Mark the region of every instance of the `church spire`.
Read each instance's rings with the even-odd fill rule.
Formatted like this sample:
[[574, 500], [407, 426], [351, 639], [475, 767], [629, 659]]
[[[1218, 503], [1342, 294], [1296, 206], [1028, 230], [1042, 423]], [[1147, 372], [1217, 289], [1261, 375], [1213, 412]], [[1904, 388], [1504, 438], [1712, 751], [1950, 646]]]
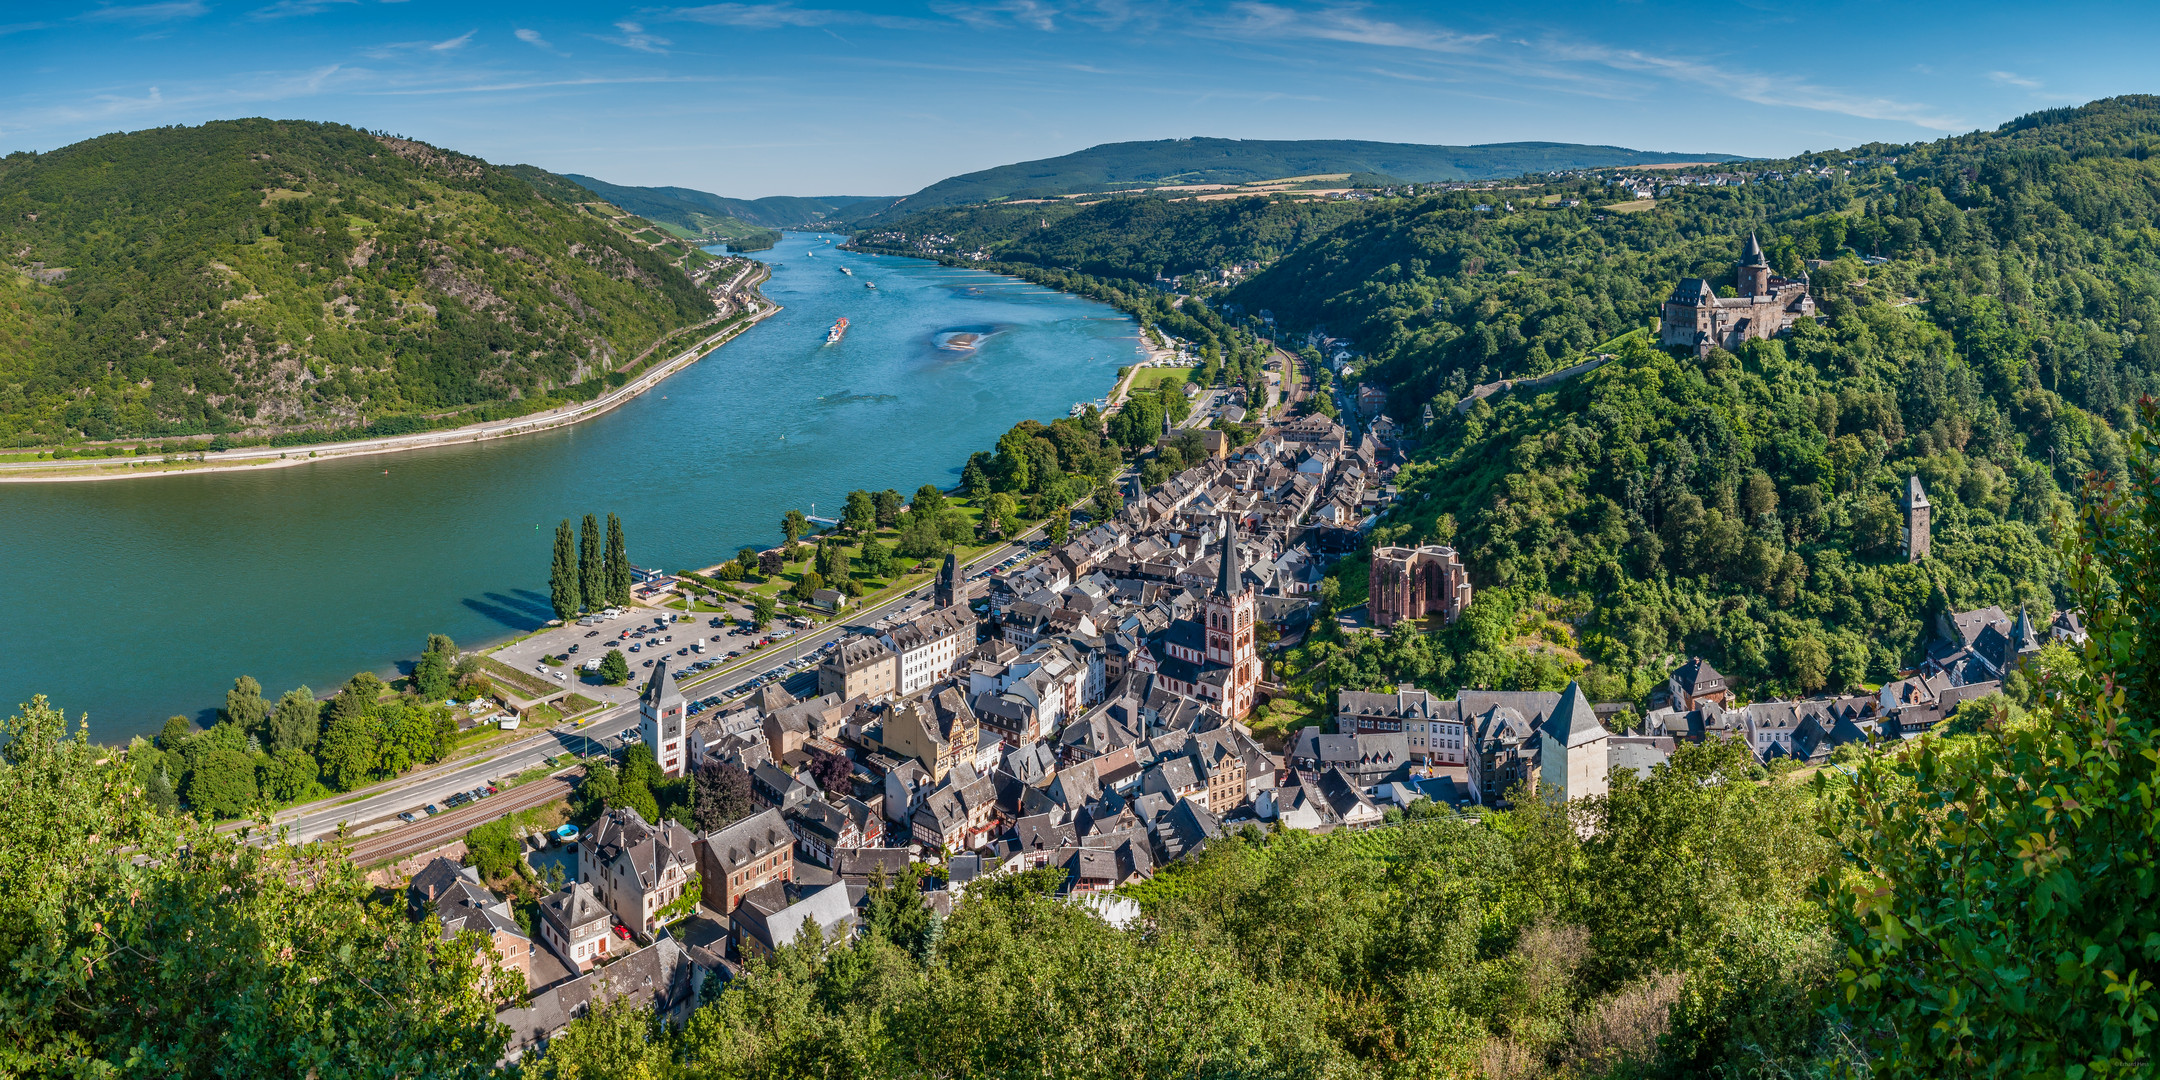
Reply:
[[1215, 594], [1226, 597], [1234, 596], [1243, 591], [1242, 576], [1237, 557], [1237, 535], [1235, 518], [1225, 517], [1223, 521], [1223, 548]]

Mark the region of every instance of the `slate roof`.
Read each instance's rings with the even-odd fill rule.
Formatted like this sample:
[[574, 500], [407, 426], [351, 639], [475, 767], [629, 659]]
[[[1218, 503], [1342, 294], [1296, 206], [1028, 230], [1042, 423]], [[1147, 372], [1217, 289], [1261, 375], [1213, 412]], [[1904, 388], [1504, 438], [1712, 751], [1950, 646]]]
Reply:
[[612, 922], [612, 916], [600, 901], [596, 892], [589, 883], [578, 881], [539, 902], [541, 918], [553, 925], [559, 937], [565, 941], [574, 940], [581, 930], [596, 922]]
[[707, 836], [704, 843], [724, 872], [728, 872], [773, 852], [776, 848], [792, 846], [794, 839], [783, 815], [776, 809], [768, 809]]
[[612, 867], [626, 862], [642, 889], [657, 887], [669, 866], [680, 864], [687, 872], [695, 868], [695, 836], [678, 822], [665, 821], [657, 825], [647, 823], [635, 809], [628, 807], [609, 807], [580, 840], [581, 851], [591, 851], [601, 866]]

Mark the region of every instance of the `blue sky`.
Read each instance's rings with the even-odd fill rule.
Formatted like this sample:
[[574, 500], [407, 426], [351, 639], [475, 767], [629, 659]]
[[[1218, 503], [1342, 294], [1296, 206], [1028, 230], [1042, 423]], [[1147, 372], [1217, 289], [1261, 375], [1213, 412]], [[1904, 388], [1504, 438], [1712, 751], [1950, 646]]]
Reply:
[[2159, 88], [2147, 57], [2160, 39], [2160, 6], [2004, 3], [1580, 1], [1474, 5], [1240, 0], [932, 0], [926, 3], [850, 4], [840, 0], [690, 4], [313, 0], [171, 0], [71, 3], [13, 0], [0, 5], [0, 151], [45, 150], [111, 131], [252, 115], [332, 120], [409, 135], [504, 163], [525, 162], [631, 184], [676, 184], [732, 195], [905, 193], [950, 174], [1122, 140], [1203, 136], [1465, 143], [1536, 139], [1762, 155], [1972, 131], [2032, 110]]

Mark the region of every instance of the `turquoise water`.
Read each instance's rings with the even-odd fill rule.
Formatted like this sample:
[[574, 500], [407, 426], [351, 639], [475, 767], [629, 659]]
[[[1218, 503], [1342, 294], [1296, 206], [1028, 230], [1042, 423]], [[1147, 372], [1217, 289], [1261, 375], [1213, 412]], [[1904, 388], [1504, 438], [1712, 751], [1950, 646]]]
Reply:
[[[1021, 419], [1062, 417], [1074, 402], [1101, 397], [1138, 348], [1134, 323], [1107, 307], [1009, 279], [907, 259], [844, 253], [820, 236], [793, 234], [760, 258], [778, 267], [764, 292], [787, 309], [608, 416], [563, 430], [498, 441], [265, 470], [97, 483], [0, 485], [8, 558], [0, 562], [0, 708], [43, 692], [72, 716], [89, 714], [93, 739], [114, 744], [156, 730], [170, 714], [207, 719], [236, 675], [253, 674], [272, 696], [301, 683], [325, 692], [363, 668], [385, 673], [417, 654], [429, 632], [447, 633], [466, 646], [502, 639], [549, 618], [546, 577], [555, 523], [588, 512], [621, 514], [633, 563], [670, 569], [709, 565], [745, 546], [777, 543], [780, 517], [790, 507], [834, 518], [850, 488], [952, 486], [965, 459]], [[843, 314], [852, 326], [840, 344], [824, 345], [826, 329]], [[982, 336], [972, 351], [940, 346], [968, 332]]]

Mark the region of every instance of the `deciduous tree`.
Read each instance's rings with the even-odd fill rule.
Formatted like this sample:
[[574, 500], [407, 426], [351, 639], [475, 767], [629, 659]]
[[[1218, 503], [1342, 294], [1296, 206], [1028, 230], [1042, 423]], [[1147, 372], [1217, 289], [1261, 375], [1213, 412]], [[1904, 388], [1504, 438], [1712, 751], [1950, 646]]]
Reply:
[[236, 679], [233, 687], [226, 695], [225, 718], [245, 733], [256, 734], [262, 731], [267, 707], [263, 699], [260, 685], [253, 677], [243, 675]]
[[709, 833], [750, 815], [756, 808], [752, 785], [748, 774], [738, 766], [723, 761], [716, 755], [708, 755], [694, 775], [693, 812], [699, 833]]

